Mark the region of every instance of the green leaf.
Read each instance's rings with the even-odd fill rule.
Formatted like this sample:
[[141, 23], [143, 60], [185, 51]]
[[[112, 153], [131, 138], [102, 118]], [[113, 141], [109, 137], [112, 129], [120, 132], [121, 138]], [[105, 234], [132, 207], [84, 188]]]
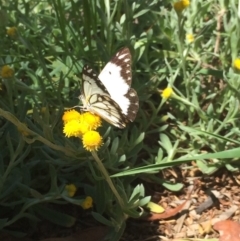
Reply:
[[184, 186], [182, 183], [172, 183], [165, 181], [163, 181], [162, 184], [164, 187], [171, 191], [176, 192], [181, 190]]
[[139, 200], [139, 206], [144, 206], [151, 200], [151, 196], [147, 196], [142, 198]]
[[117, 151], [119, 144], [119, 138], [115, 137], [117, 138], [113, 138], [115, 139], [113, 140], [110, 153], [114, 155], [118, 152]]
[[134, 14], [133, 18], [137, 18], [147, 13], [148, 11], [149, 13], [149, 9], [144, 9], [138, 12], [139, 13]]
[[100, 214], [95, 212], [92, 212], [93, 217], [98, 221], [103, 224], [110, 227], [113, 226], [112, 222], [108, 220]]
[[234, 166], [230, 164], [227, 164], [225, 165], [228, 170], [232, 172], [236, 172], [239, 171], [239, 167], [234, 167]]
[[49, 208], [43, 205], [39, 204], [32, 207], [35, 212], [42, 217], [50, 221], [55, 224], [65, 227], [71, 227], [75, 224], [76, 220], [75, 218], [69, 215], [53, 210], [53, 208]]
[[8, 220], [7, 218], [3, 219], [0, 219], [0, 230], [4, 227]]
[[197, 160], [196, 162], [198, 166], [202, 173], [209, 175], [212, 174], [218, 170], [219, 167], [216, 163], [215, 167], [214, 165], [210, 166], [205, 163], [205, 161], [201, 160]]
[[160, 134], [160, 139], [161, 141], [159, 142], [161, 145], [168, 153], [169, 154], [172, 152], [173, 148], [173, 147], [170, 140], [167, 135], [164, 134]]

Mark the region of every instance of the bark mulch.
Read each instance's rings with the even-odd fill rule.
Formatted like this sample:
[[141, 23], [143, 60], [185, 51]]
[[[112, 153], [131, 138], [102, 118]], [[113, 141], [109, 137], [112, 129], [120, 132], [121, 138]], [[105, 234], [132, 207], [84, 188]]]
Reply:
[[[240, 241], [240, 173], [235, 173], [222, 169], [210, 176], [204, 176], [198, 170], [184, 171], [177, 169], [166, 169], [161, 173], [161, 177], [173, 182], [183, 183], [184, 187], [181, 191], [174, 193], [164, 188], [149, 181], [143, 180], [147, 193], [152, 196], [152, 201], [159, 204], [165, 210], [162, 214], [149, 212], [149, 215], [140, 219], [128, 219], [126, 229], [120, 241], [163, 241], [170, 240], [175, 241], [188, 240], [188, 238], [195, 238], [207, 240], [232, 241]], [[90, 212], [83, 211], [80, 207], [70, 205], [63, 210], [61, 205], [61, 211], [76, 217], [77, 221], [73, 228], [62, 228], [46, 221], [40, 223], [32, 233], [29, 229], [29, 236], [22, 238], [14, 238], [5, 233], [0, 233], [0, 240], [9, 241], [32, 241], [36, 240], [43, 241], [76, 241], [80, 240], [91, 241], [99, 241], [103, 240], [108, 231], [107, 227], [102, 226], [91, 217]], [[21, 219], [21, 222], [14, 224], [20, 227], [25, 223]]]

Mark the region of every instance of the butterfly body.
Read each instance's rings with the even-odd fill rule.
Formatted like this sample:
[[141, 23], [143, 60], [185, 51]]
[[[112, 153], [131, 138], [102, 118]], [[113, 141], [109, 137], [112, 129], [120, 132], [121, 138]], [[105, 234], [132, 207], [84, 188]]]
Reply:
[[129, 121], [133, 121], [135, 119], [139, 106], [137, 93], [134, 89], [130, 88], [132, 79], [131, 64], [131, 56], [130, 52], [128, 48], [123, 48], [108, 62], [102, 71], [98, 76], [89, 66], [84, 66], [82, 74], [83, 81], [82, 82], [82, 93], [80, 98], [83, 104], [83, 110], [88, 111], [100, 116], [108, 122], [119, 128], [124, 128]]

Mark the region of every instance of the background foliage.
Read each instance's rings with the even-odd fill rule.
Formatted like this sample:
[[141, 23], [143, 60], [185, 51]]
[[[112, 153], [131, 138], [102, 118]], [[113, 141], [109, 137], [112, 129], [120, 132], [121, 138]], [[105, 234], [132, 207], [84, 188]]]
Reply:
[[[190, 5], [182, 11], [175, 11], [172, 1], [133, 1], [121, 0], [115, 1], [75, 0], [63, 1], [59, 0], [35, 1], [17, 0], [19, 1], [1, 1], [0, 22], [0, 62], [2, 69], [0, 104], [0, 147], [0, 230], [24, 237], [28, 230], [14, 224], [24, 218], [34, 231], [38, 222], [45, 218], [63, 226], [72, 226], [75, 222], [74, 218], [59, 211], [60, 218], [50, 211], [48, 203], [64, 205], [68, 203], [80, 205], [86, 196], [92, 196], [94, 204], [92, 214], [100, 222], [112, 227], [112, 240], [118, 240], [125, 226], [125, 215], [136, 217], [140, 216], [138, 208], [149, 200], [146, 196], [140, 179], [147, 178], [174, 191], [181, 190], [182, 184], [163, 180], [159, 174], [159, 170], [184, 163], [180, 168], [192, 168], [189, 161], [193, 160], [204, 174], [211, 174], [223, 166], [234, 172], [239, 169], [239, 87], [240, 83], [238, 59], [239, 53], [239, 23], [238, 2], [234, 0], [191, 1]], [[78, 139], [66, 139], [62, 132], [63, 125], [61, 119], [64, 109], [78, 105], [82, 66], [87, 63], [99, 72], [112, 55], [124, 46], [129, 47], [133, 58], [133, 87], [137, 90], [140, 101], [139, 113], [135, 121], [123, 130], [119, 130], [105, 123], [101, 130], [105, 142], [98, 154], [111, 176], [118, 191], [124, 199], [124, 211], [120, 208], [107, 184], [103, 179], [93, 161], [91, 154], [84, 150]], [[75, 197], [69, 197], [64, 188], [69, 183], [75, 184], [79, 191]], [[162, 99], [160, 92], [168, 86], [172, 87], [175, 94], [169, 99]], [[4, 77], [3, 67], [7, 65], [15, 72]], [[138, 186], [134, 182], [138, 178]]]

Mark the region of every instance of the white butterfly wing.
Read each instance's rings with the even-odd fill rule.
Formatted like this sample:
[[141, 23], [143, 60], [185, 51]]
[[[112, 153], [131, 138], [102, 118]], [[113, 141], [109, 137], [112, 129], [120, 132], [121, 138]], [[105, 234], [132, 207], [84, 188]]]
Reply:
[[80, 97], [82, 101], [83, 105], [83, 110], [91, 112], [98, 115], [110, 123], [120, 128], [124, 128], [129, 121], [133, 121], [135, 118], [139, 107], [139, 103], [137, 94], [134, 89], [130, 88], [132, 79], [131, 64], [131, 56], [130, 52], [128, 48], [123, 48], [109, 61], [102, 71], [98, 77], [94, 71], [86, 65], [83, 69], [82, 78], [83, 78], [82, 87], [82, 94]]
[[82, 79], [83, 77], [82, 86], [82, 94], [80, 98], [83, 104], [83, 110], [91, 112], [99, 116], [104, 119], [108, 122], [119, 128], [123, 128], [126, 127], [126, 123], [128, 122], [127, 118], [123, 115], [119, 106], [116, 102], [112, 100], [108, 92], [101, 82], [98, 78], [96, 74], [92, 69], [85, 65], [82, 72]]
[[128, 121], [125, 115], [123, 114], [122, 113], [120, 108], [117, 103], [116, 103], [112, 100], [110, 96], [106, 95], [94, 94], [90, 97], [89, 102], [90, 104], [89, 111], [97, 115], [98, 115], [105, 120], [115, 126], [119, 128], [125, 128]]
[[135, 90], [130, 88], [132, 80], [131, 61], [131, 56], [130, 52], [128, 48], [123, 48], [108, 62], [102, 71], [98, 76], [101, 81], [107, 90], [112, 99], [119, 105], [121, 109], [123, 114], [126, 115], [128, 120], [132, 121], [135, 119], [139, 106], [138, 96]]
[[88, 97], [89, 97], [94, 93], [104, 94], [108, 94], [108, 93], [104, 85], [99, 81], [97, 81], [98, 79], [97, 75], [93, 70], [93, 69], [86, 65], [83, 67], [82, 74], [82, 80], [83, 78], [82, 85], [82, 91], [83, 91], [85, 96]]

